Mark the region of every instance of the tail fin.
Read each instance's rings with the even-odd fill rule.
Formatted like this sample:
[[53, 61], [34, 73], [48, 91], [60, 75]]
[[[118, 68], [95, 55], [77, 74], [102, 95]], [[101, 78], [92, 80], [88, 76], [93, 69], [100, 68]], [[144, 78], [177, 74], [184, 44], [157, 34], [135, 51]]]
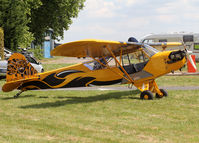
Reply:
[[36, 71], [30, 63], [26, 60], [25, 56], [19, 53], [14, 53], [8, 60], [7, 70], [6, 79], [6, 85], [5, 83], [2, 89], [5, 92], [11, 91], [15, 89], [21, 85], [25, 80], [34, 78], [38, 77], [37, 71]]

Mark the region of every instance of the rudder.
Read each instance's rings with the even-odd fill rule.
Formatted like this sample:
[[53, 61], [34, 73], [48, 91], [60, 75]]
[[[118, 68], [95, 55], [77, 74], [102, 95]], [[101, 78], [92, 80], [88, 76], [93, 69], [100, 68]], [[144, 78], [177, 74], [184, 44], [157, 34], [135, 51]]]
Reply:
[[35, 77], [39, 76], [36, 74], [38, 73], [30, 63], [31, 62], [28, 62], [24, 55], [23, 55], [19, 53], [16, 53], [12, 54], [8, 60], [7, 70], [6, 79], [7, 82], [23, 79]]
[[6, 78], [6, 82], [3, 86], [1, 91], [8, 92], [18, 88], [19, 86], [25, 82], [25, 81], [34, 79], [39, 77], [37, 73], [38, 73], [33, 67], [27, 60], [24, 55], [23, 55], [19, 53], [14, 53], [8, 60], [7, 71]]

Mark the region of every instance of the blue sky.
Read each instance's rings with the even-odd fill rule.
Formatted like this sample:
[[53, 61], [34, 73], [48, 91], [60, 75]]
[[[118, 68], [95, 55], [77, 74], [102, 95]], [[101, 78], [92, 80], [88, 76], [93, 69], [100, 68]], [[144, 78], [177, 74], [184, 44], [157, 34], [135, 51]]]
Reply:
[[126, 41], [131, 36], [135, 37], [139, 39], [144, 36], [151, 33], [162, 33], [181, 32], [183, 31], [188, 32], [192, 32], [199, 33], [199, 0], [87, 0], [84, 8], [79, 14], [78, 18], [74, 19], [72, 24], [69, 30], [64, 32], [64, 39], [59, 42], [64, 43], [84, 39], [93, 38], [97, 39]]

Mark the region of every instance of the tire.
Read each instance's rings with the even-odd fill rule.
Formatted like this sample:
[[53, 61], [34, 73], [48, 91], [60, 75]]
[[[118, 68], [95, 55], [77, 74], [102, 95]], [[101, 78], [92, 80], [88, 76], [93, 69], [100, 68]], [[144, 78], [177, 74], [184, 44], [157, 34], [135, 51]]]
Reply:
[[156, 93], [156, 98], [158, 98], [167, 97], [168, 95], [167, 91], [163, 89], [160, 89], [160, 90], [163, 94], [163, 96], [160, 96], [160, 95]]
[[147, 90], [145, 91], [143, 91], [140, 95], [140, 99], [145, 100], [153, 100], [153, 93], [151, 91]]
[[7, 78], [5, 77], [7, 76], [0, 76], [0, 80], [3, 79]]

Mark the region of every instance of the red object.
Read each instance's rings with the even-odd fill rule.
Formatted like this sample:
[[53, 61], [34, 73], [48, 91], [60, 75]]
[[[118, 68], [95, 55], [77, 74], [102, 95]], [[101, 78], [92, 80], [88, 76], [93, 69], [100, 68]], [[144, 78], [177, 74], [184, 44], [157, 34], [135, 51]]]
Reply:
[[[195, 70], [194, 68], [189, 60], [189, 58], [187, 62], [188, 72], [196, 72], [196, 68]], [[195, 59], [195, 55], [191, 55], [191, 59], [192, 58], [194, 63], [196, 64]]]

